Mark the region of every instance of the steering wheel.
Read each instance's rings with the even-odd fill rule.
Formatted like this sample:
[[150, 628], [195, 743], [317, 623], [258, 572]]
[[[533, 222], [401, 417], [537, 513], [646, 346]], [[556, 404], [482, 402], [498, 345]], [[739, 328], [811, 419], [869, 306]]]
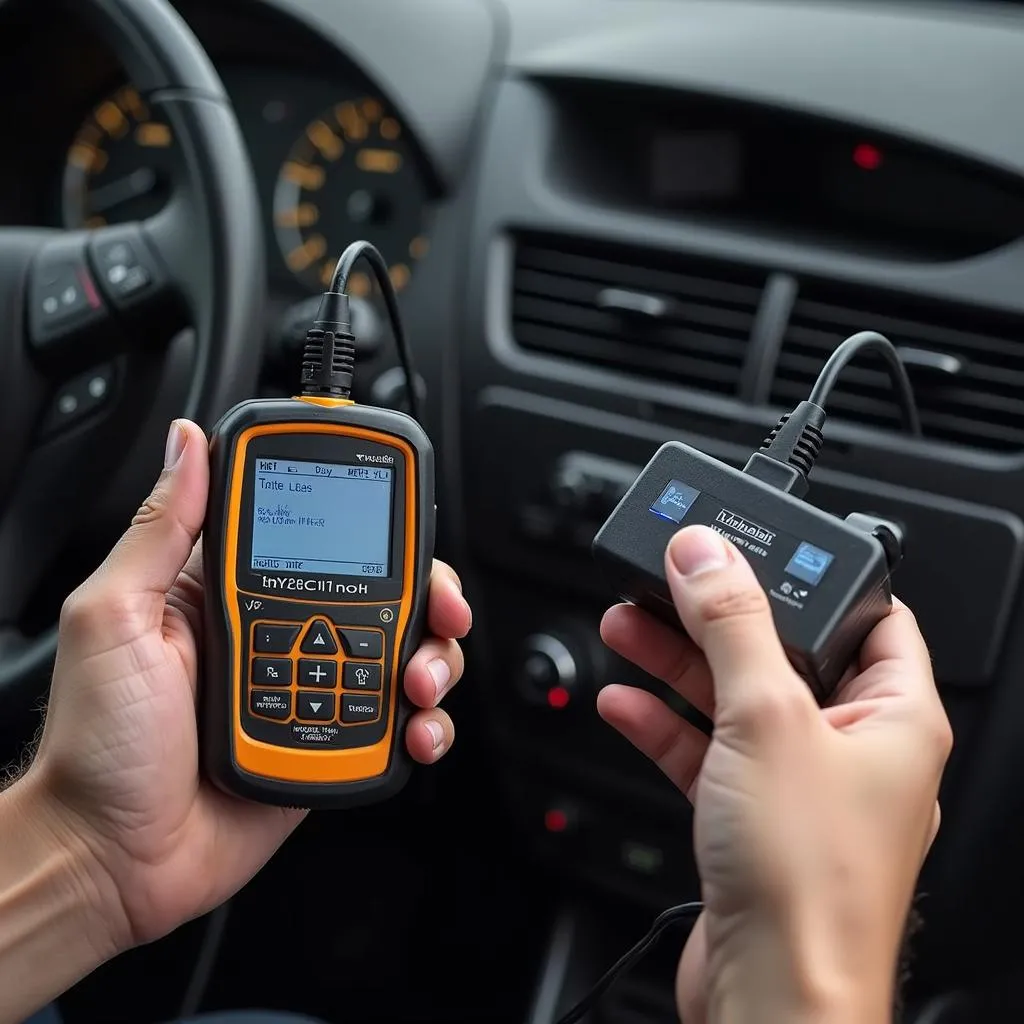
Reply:
[[117, 473], [136, 506], [152, 485], [159, 466], [157, 451], [147, 461], [128, 458], [169, 370], [170, 342], [185, 326], [193, 329], [182, 414], [207, 425], [229, 406], [252, 393], [258, 371], [265, 272], [257, 193], [245, 143], [222, 84], [199, 41], [166, 0], [75, 0], [75, 10], [89, 19], [117, 57], [148, 107], [162, 111], [180, 144], [185, 169], [164, 209], [149, 220], [88, 231], [3, 228], [0, 236], [0, 700], [19, 694], [34, 699], [45, 688], [56, 647], [56, 626], [52, 624], [28, 637], [20, 627], [31, 599]]

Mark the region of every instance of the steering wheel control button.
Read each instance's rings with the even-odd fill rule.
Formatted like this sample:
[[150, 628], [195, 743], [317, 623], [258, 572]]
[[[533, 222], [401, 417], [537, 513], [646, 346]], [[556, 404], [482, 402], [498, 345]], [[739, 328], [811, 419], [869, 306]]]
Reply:
[[302, 659], [299, 662], [299, 676], [298, 681], [300, 686], [316, 687], [328, 689], [334, 688], [337, 680], [337, 664], [332, 660], [319, 661]]
[[297, 714], [298, 718], [311, 721], [332, 721], [335, 716], [335, 696], [331, 694], [318, 692], [310, 692], [298, 690]]
[[380, 708], [378, 696], [359, 694], [344, 694], [342, 697], [341, 722], [348, 724], [371, 722], [378, 718]]
[[366, 664], [354, 662], [347, 662], [344, 667], [343, 674], [343, 688], [349, 690], [377, 691], [381, 690], [381, 666], [377, 664]]
[[301, 626], [264, 624], [257, 624], [254, 637], [254, 651], [261, 653], [289, 653], [300, 630]]
[[116, 264], [106, 270], [106, 282], [122, 296], [130, 296], [143, 289], [150, 283], [150, 277], [147, 271], [141, 265], [128, 266], [121, 264]]
[[50, 436], [74, 425], [93, 414], [99, 412], [109, 402], [114, 390], [116, 379], [114, 367], [107, 365], [77, 376], [63, 386], [55, 396], [41, 429], [42, 436]]
[[45, 286], [39, 308], [44, 318], [58, 322], [77, 319], [81, 314], [100, 307], [101, 303], [91, 279], [83, 268], [70, 268], [53, 278], [52, 284]]
[[44, 345], [105, 318], [105, 309], [103, 300], [84, 260], [84, 252], [73, 253], [63, 245], [55, 252], [44, 248], [37, 257], [29, 290], [29, 323], [32, 339], [38, 345]]
[[329, 625], [324, 620], [315, 620], [307, 630], [301, 644], [301, 652], [308, 654], [330, 655], [337, 653], [338, 647]]
[[121, 305], [150, 290], [158, 278], [157, 269], [139, 232], [130, 226], [104, 229], [92, 243], [92, 258], [101, 286], [116, 305]]
[[289, 686], [292, 681], [292, 662], [288, 659], [280, 659], [258, 658], [254, 660], [252, 671], [252, 684], [259, 686]]
[[250, 698], [250, 708], [253, 714], [268, 718], [280, 720], [287, 720], [291, 714], [291, 693], [287, 690], [252, 690]]
[[383, 654], [383, 637], [378, 631], [366, 630], [339, 627], [337, 631], [345, 651], [350, 658], [380, 659]]

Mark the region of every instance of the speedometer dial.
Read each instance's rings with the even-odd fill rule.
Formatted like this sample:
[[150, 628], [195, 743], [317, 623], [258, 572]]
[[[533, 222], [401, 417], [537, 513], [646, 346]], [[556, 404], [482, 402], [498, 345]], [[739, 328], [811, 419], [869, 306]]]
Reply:
[[[425, 254], [428, 242], [422, 233], [426, 195], [401, 123], [378, 99], [370, 97], [339, 102], [308, 124], [302, 136], [295, 142], [279, 175], [274, 198], [274, 219], [276, 235], [287, 267], [312, 290], [322, 290], [329, 282], [338, 258], [348, 243], [363, 237], [376, 245], [388, 263], [393, 284], [400, 290], [408, 283], [413, 263]], [[357, 271], [349, 279], [349, 292], [357, 295], [369, 292], [370, 282], [366, 275]]]
[[133, 87], [124, 86], [98, 104], [76, 134], [69, 150], [63, 178], [62, 200], [64, 225], [69, 228], [93, 227], [145, 218], [158, 212], [168, 200], [177, 166], [181, 158], [169, 124], [151, 110]]

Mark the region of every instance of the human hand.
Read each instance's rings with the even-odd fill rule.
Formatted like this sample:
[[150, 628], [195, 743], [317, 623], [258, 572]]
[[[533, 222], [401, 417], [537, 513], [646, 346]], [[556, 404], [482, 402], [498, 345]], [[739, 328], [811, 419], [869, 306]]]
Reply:
[[[301, 811], [252, 804], [226, 796], [199, 777], [195, 695], [201, 636], [203, 591], [201, 557], [196, 542], [206, 509], [209, 465], [207, 439], [197, 425], [180, 420], [171, 427], [167, 445], [166, 468], [130, 528], [100, 568], [68, 599], [63, 610], [49, 710], [37, 758], [19, 787], [33, 791], [36, 804], [53, 828], [88, 846], [94, 888], [101, 891], [114, 949], [152, 940], [227, 899], [257, 871], [304, 816]], [[450, 717], [436, 705], [463, 673], [463, 657], [456, 639], [468, 633], [472, 616], [454, 571], [437, 561], [431, 576], [427, 638], [409, 663], [404, 680], [406, 694], [419, 709], [411, 718], [404, 738], [411, 756], [422, 763], [434, 762], [450, 748], [454, 734]]]
[[938, 787], [952, 743], [952, 732], [935, 688], [926, 646], [910, 611], [899, 602], [864, 642], [859, 661], [828, 708], [820, 709], [786, 657], [776, 632], [769, 602], [744, 556], [713, 530], [692, 526], [675, 535], [666, 553], [666, 574], [688, 639], [627, 604], [609, 609], [601, 625], [606, 645], [666, 683], [715, 721], [711, 741], [647, 691], [621, 686], [605, 687], [597, 700], [601, 715], [655, 762], [694, 804], [694, 843], [706, 909], [687, 942], [677, 979], [677, 999], [683, 1021], [883, 1021], [890, 1020], [898, 952], [918, 873], [939, 825]]

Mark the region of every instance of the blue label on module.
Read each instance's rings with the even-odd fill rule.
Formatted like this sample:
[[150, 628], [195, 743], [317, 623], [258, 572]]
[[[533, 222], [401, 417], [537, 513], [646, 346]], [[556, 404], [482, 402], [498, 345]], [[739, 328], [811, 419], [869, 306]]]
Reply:
[[676, 523], [680, 523], [701, 492], [694, 488], [678, 480], [673, 479], [667, 485], [659, 498], [649, 507], [652, 513]]
[[813, 586], [817, 587], [834, 558], [832, 554], [806, 542], [801, 542], [786, 567], [785, 572]]

